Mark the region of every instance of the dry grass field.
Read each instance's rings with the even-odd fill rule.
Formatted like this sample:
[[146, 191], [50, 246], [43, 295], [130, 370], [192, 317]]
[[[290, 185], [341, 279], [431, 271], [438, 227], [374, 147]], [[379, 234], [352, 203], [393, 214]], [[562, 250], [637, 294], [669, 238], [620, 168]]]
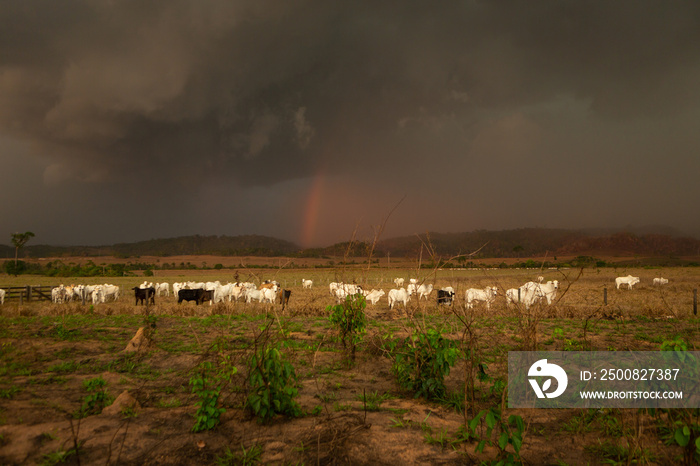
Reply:
[[[483, 421], [477, 428], [477, 438], [463, 436], [461, 428], [479, 411], [500, 407], [504, 419], [515, 414], [525, 421], [520, 459], [526, 464], [679, 464], [693, 459], [674, 440], [669, 413], [650, 413], [639, 410], [601, 409], [516, 410], [505, 407], [502, 381], [506, 379], [508, 350], [658, 351], [664, 342], [682, 339], [690, 350], [700, 350], [700, 319], [693, 314], [693, 290], [700, 286], [700, 270], [694, 268], [529, 270], [495, 269], [465, 270], [432, 270], [404, 268], [286, 269], [282, 262], [273, 269], [254, 269], [158, 272], [147, 280], [168, 283], [195, 280], [246, 281], [277, 280], [292, 293], [288, 307], [245, 303], [177, 304], [175, 297], [158, 297], [154, 306], [135, 306], [132, 289], [145, 277], [93, 279], [0, 276], [0, 286], [113, 283], [123, 288], [120, 301], [98, 305], [6, 302], [0, 309], [0, 464], [293, 464], [491, 464], [513, 453], [513, 445], [499, 449], [497, 432], [488, 437]], [[474, 381], [473, 396], [464, 404], [464, 383], [473, 380], [469, 358], [460, 357], [445, 380], [447, 394], [442, 401], [416, 398], [398, 385], [385, 344], [433, 327], [481, 362], [488, 379]], [[366, 308], [367, 330], [351, 365], [326, 307], [335, 303], [328, 290], [328, 281], [352, 282], [389, 292], [396, 276], [457, 289], [455, 307], [437, 306], [435, 290], [427, 301], [413, 298], [406, 309], [389, 310], [386, 298]], [[262, 346], [284, 340], [281, 352], [295, 369], [300, 416], [277, 415], [264, 424], [243, 406], [250, 390], [248, 361]], [[503, 292], [540, 276], [561, 282], [557, 298], [551, 306], [535, 306], [530, 311], [506, 305]], [[192, 432], [200, 398], [192, 389], [191, 380], [208, 375], [210, 387], [219, 389], [220, 422], [210, 430]], [[490, 309], [464, 307], [464, 289], [496, 285], [500, 292]], [[615, 288], [614, 277], [631, 274], [642, 279], [632, 290]], [[149, 330], [140, 351], [124, 351], [141, 326]], [[116, 401], [102, 412], [91, 408], [97, 393]], [[652, 285], [653, 277], [666, 277], [670, 283], [661, 287]], [[301, 289], [301, 279], [315, 280], [312, 289]], [[484, 450], [476, 451], [480, 440], [487, 440]], [[607, 306], [602, 302], [607, 288]], [[102, 389], [94, 389], [99, 378]]]

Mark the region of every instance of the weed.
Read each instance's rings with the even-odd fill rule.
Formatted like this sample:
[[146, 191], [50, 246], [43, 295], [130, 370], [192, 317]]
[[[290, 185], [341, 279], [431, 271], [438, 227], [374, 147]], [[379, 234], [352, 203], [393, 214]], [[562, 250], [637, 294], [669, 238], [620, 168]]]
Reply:
[[260, 463], [260, 459], [263, 451], [262, 445], [257, 444], [246, 449], [242, 444], [240, 452], [234, 452], [227, 446], [223, 455], [215, 457], [216, 464], [219, 466], [231, 466], [235, 465], [244, 466], [256, 464]]
[[248, 383], [251, 388], [245, 406], [252, 411], [261, 421], [266, 422], [276, 414], [283, 414], [296, 417], [302, 413], [298, 403], [293, 399], [299, 394], [295, 385], [298, 380], [293, 366], [283, 358], [279, 348], [279, 343], [275, 345], [264, 346], [251, 355], [248, 363], [249, 369]]
[[167, 399], [160, 399], [157, 404], [157, 407], [162, 408], [172, 408], [179, 407], [181, 406], [181, 402], [179, 399], [175, 398], [169, 398]]
[[18, 393], [22, 390], [21, 388], [14, 385], [9, 388], [0, 390], [0, 398], [11, 399]]
[[101, 377], [97, 377], [95, 378], [86, 380], [83, 382], [83, 386], [89, 394], [84, 398], [81, 408], [75, 415], [76, 418], [83, 418], [88, 416], [88, 415], [101, 413], [103, 409], [111, 404], [114, 398], [106, 392], [106, 381]]
[[200, 399], [194, 404], [198, 407], [195, 417], [195, 423], [191, 430], [197, 432], [213, 429], [219, 422], [220, 416], [226, 409], [217, 407], [217, 405], [221, 389], [214, 383], [210, 377], [214, 368], [212, 362], [206, 361], [199, 365], [199, 372], [195, 374], [190, 378], [189, 383], [192, 387], [192, 393], [196, 394]]
[[425, 332], [416, 332], [411, 336], [406, 338], [401, 346], [397, 346], [394, 342], [389, 343], [388, 348], [394, 360], [393, 369], [402, 388], [413, 391], [416, 397], [424, 397], [428, 399], [439, 399], [444, 397], [446, 390], [443, 379], [448, 375], [459, 354], [459, 350], [453, 342], [443, 337], [439, 330], [429, 329]]
[[51, 466], [55, 465], [59, 463], [63, 463], [67, 462], [77, 455], [77, 452], [75, 448], [70, 448], [72, 449], [66, 450], [60, 449], [54, 452], [43, 455], [41, 465], [44, 466]]
[[379, 395], [376, 391], [368, 394], [364, 393], [361, 395], [357, 395], [356, 399], [363, 402], [366, 411], [381, 411], [381, 404], [392, 396], [388, 394]]
[[350, 355], [350, 361], [354, 362], [355, 358], [356, 346], [361, 343], [366, 332], [367, 323], [364, 311], [366, 304], [364, 296], [360, 293], [353, 295], [348, 295], [343, 303], [333, 306], [328, 306], [327, 311], [331, 313], [329, 318], [332, 325], [338, 329], [344, 349], [349, 347]]

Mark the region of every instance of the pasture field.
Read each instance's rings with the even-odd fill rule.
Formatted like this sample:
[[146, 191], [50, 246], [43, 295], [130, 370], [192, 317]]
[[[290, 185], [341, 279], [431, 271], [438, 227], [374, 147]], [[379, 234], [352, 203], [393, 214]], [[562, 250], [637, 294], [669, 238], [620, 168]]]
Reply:
[[[0, 309], [0, 464], [287, 464], [489, 464], [509, 458], [532, 464], [694, 464], [693, 451], [679, 446], [674, 435], [679, 419], [686, 423], [694, 436], [700, 435], [700, 413], [695, 410], [658, 411], [607, 409], [509, 409], [504, 404], [508, 350], [657, 351], [675, 341], [694, 351], [700, 350], [700, 319], [693, 314], [693, 290], [700, 286], [699, 268], [526, 270], [500, 269], [463, 270], [367, 269], [349, 267], [344, 269], [238, 269], [238, 281], [278, 280], [293, 293], [285, 311], [280, 305], [232, 303], [178, 305], [174, 297], [158, 297], [152, 306], [135, 306], [131, 288], [143, 282], [234, 281], [236, 270], [157, 272], [155, 277], [57, 278], [32, 276], [0, 277], [0, 286], [113, 283], [123, 288], [120, 301], [96, 305], [6, 302]], [[367, 325], [353, 364], [326, 307], [335, 304], [327, 285], [329, 281], [353, 282], [388, 292], [396, 276], [457, 289], [455, 307], [437, 306], [435, 290], [428, 301], [413, 298], [406, 309], [388, 309], [386, 297], [365, 309]], [[446, 391], [440, 399], [425, 400], [397, 384], [390, 344], [435, 328], [461, 351], [445, 382]], [[276, 347], [295, 370], [297, 416], [278, 415], [264, 423], [243, 406], [253, 391], [250, 361], [261, 349]], [[561, 284], [554, 304], [526, 309], [506, 306], [503, 292], [540, 276]], [[482, 419], [468, 436], [464, 428], [481, 410], [496, 410], [504, 421], [510, 415], [522, 416], [522, 447], [516, 452], [512, 425], [491, 431]], [[500, 293], [489, 310], [480, 305], [468, 310], [464, 304], [464, 289], [497, 285]], [[217, 392], [208, 419], [219, 418], [213, 429], [193, 432], [199, 407], [208, 403]], [[642, 278], [632, 290], [615, 288], [614, 277], [629, 274]], [[139, 351], [126, 352], [126, 346], [142, 326], [147, 337]], [[668, 278], [669, 284], [659, 287], [651, 284], [654, 277]], [[301, 278], [314, 280], [313, 289], [301, 289]], [[475, 361], [481, 364], [482, 376], [474, 376]], [[498, 442], [504, 431], [510, 440], [504, 446]], [[607, 288], [607, 306], [602, 302]]]

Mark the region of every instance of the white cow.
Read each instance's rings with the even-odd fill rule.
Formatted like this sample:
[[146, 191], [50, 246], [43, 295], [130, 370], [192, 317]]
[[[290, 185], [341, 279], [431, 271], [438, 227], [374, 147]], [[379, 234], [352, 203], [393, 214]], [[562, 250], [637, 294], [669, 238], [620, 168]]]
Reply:
[[395, 277], [394, 282], [397, 287], [403, 287], [404, 283], [404, 278], [396, 278]]
[[62, 284], [57, 287], [52, 288], [51, 292], [52, 300], [53, 303], [63, 303], [65, 299], [66, 292], [65, 290], [65, 286]]
[[156, 296], [160, 296], [162, 295], [166, 296], [170, 296], [169, 285], [166, 281], [165, 283], [156, 283], [155, 288], [156, 292]]
[[342, 287], [341, 288], [337, 288], [335, 291], [336, 302], [339, 304], [345, 301], [347, 296], [350, 294]]
[[668, 284], [669, 282], [669, 280], [664, 278], [654, 278], [653, 281], [653, 285], [661, 285]]
[[311, 289], [313, 285], [313, 281], [312, 280], [302, 279], [301, 283], [303, 288], [306, 289]]
[[465, 295], [465, 300], [467, 304], [467, 308], [473, 308], [473, 301], [482, 301], [486, 303], [487, 309], [490, 309], [490, 305], [494, 300], [497, 294], [497, 287], [488, 286], [484, 289], [475, 289], [471, 288], [466, 290]]
[[246, 293], [246, 303], [250, 303], [254, 300], [261, 302], [263, 298], [262, 292], [261, 290], [253, 289], [248, 289]]
[[222, 302], [226, 301], [231, 302], [233, 293], [234, 283], [228, 283], [225, 285], [221, 285], [215, 288], [213, 295], [213, 302], [215, 303]]
[[509, 302], [518, 302], [518, 289], [520, 293], [520, 300], [525, 306], [528, 309], [542, 298], [546, 298], [549, 305], [555, 299], [558, 289], [559, 282], [556, 280], [545, 283], [535, 282], [531, 281], [526, 283], [517, 289], [516, 288], [514, 294], [509, 290], [512, 296], [506, 296]]
[[506, 302], [508, 306], [509, 305], [522, 301], [522, 294], [519, 299], [519, 297], [518, 288], [513, 288], [506, 290], [505, 294], [506, 298]]
[[407, 303], [410, 299], [410, 295], [406, 289], [401, 288], [399, 289], [391, 289], [388, 294], [388, 302], [390, 309], [393, 309], [394, 304], [399, 303], [404, 303], [404, 309], [407, 305]]
[[557, 279], [553, 281], [549, 281], [543, 284], [541, 282], [539, 285], [539, 289], [546, 298], [549, 306], [551, 305], [553, 300], [555, 299], [558, 291], [559, 283]]
[[335, 293], [338, 288], [339, 290], [340, 285], [342, 285], [342, 283], [334, 282], [330, 282], [329, 285], [329, 291], [332, 296], [335, 296]]
[[366, 300], [369, 301], [374, 306], [385, 293], [384, 291], [380, 289], [381, 290], [372, 289], [366, 296]]
[[418, 287], [417, 291], [419, 296], [419, 300], [424, 297], [427, 301], [429, 296], [432, 293], [433, 289], [433, 285], [431, 284], [425, 285], [427, 284], [422, 284]]
[[105, 302], [107, 299], [111, 299], [116, 302], [120, 296], [120, 287], [115, 285], [107, 284], [102, 285], [102, 297], [101, 302]]
[[629, 276], [621, 277], [617, 277], [615, 280], [616, 286], [619, 290], [621, 285], [626, 284], [628, 285], [628, 289], [632, 289], [633, 285], [638, 283], [640, 282], [640, 278], [639, 277], [635, 277], [631, 275], [627, 275]]
[[0, 289], [0, 304], [4, 304], [4, 303], [6, 292], [4, 289]]
[[266, 302], [270, 302], [268, 303], [274, 304], [277, 299], [278, 289], [277, 285], [270, 288], [264, 288], [260, 290], [262, 295], [260, 301], [261, 303]]

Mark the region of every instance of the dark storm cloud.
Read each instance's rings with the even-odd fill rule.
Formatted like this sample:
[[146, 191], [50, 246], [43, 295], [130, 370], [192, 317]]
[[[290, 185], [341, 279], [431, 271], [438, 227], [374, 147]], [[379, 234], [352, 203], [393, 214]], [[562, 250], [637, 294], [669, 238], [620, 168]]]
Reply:
[[[635, 184], [624, 180], [630, 151], [648, 161], [633, 166], [639, 176], [657, 176], [659, 185], [670, 183], [654, 165], [652, 148], [673, 148], [672, 159], [687, 157], [698, 147], [691, 121], [698, 117], [700, 70], [700, 4], [693, 2], [468, 1], [464, 2], [186, 1], [49, 1], [5, 0], [0, 17], [0, 137], [27, 142], [32, 153], [44, 160], [43, 183], [57, 194], [81, 185], [105, 200], [128, 189], [154, 200], [165, 193], [177, 199], [197, 195], [213, 184], [233, 184], [227, 195], [239, 195], [258, 185], [272, 189], [320, 171], [358, 177], [358, 185], [383, 184], [384, 192], [397, 192], [397, 198], [423, 182], [421, 203], [454, 198], [447, 207], [477, 221], [421, 225], [415, 228], [515, 227], [533, 217], [511, 216], [512, 225], [500, 222], [480, 206], [469, 210], [456, 202], [468, 195], [464, 180], [480, 191], [498, 186], [500, 209], [526, 188], [546, 181], [560, 189], [574, 189], [580, 198], [587, 187], [580, 175], [598, 176], [631, 189]], [[596, 224], [596, 215], [581, 201], [579, 219]], [[432, 169], [453, 167], [445, 177], [426, 177], [425, 163]], [[649, 135], [658, 121], [674, 135]], [[613, 160], [621, 166], [612, 171], [590, 168]], [[541, 164], [556, 168], [557, 177], [542, 176]], [[631, 221], [654, 221], [640, 211]], [[591, 203], [615, 193], [609, 188]], [[546, 195], [547, 190], [535, 187], [533, 195]], [[615, 218], [609, 210], [598, 218]], [[446, 193], [445, 184], [458, 186]]]

